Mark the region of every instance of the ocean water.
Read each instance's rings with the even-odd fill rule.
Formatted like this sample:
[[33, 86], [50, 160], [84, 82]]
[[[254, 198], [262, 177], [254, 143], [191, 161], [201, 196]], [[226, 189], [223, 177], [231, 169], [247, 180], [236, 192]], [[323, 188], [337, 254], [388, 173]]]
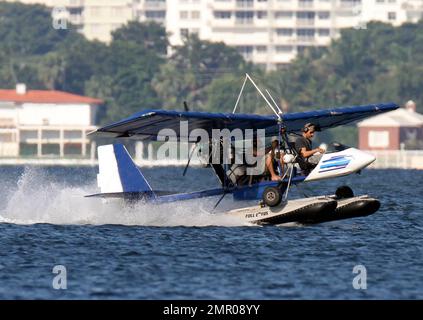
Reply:
[[[366, 170], [361, 174], [333, 180], [318, 182], [292, 189], [291, 197], [333, 193], [338, 185], [349, 184], [357, 194], [369, 193], [382, 201], [382, 208], [372, 216], [309, 226], [289, 225], [284, 227], [247, 225], [242, 221], [210, 211], [217, 199], [204, 199], [160, 206], [141, 204], [125, 207], [115, 202], [103, 203], [100, 199], [84, 198], [86, 194], [96, 193], [96, 168], [28, 167], [0, 167], [0, 299], [423, 299], [423, 171], [389, 170]], [[172, 191], [189, 191], [217, 186], [217, 181], [209, 169], [191, 168], [183, 179], [181, 167], [156, 167], [142, 169], [154, 188]], [[221, 211], [236, 206], [228, 196], [219, 207]]]

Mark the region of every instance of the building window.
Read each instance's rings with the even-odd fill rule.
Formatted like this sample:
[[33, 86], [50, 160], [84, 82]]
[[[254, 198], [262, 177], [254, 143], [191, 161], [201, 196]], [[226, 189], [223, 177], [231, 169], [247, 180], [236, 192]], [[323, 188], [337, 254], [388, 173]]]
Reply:
[[69, 144], [69, 143], [64, 145], [64, 154], [67, 155], [81, 155], [82, 153], [82, 145], [80, 144]]
[[[346, 7], [351, 7], [361, 4], [361, 0], [341, 0], [341, 6]], [[376, 0], [376, 2], [383, 2], [386, 0]]]
[[236, 3], [237, 7], [253, 7], [254, 3], [254, 1], [252, 0], [236, 0]]
[[60, 131], [56, 130], [43, 130], [42, 133], [42, 139], [60, 139]]
[[20, 133], [20, 139], [21, 141], [25, 141], [33, 139], [38, 139], [38, 131], [36, 130], [21, 130]]
[[164, 19], [166, 15], [166, 12], [164, 11], [146, 11], [145, 13], [145, 17], [149, 19]]
[[284, 45], [278, 45], [280, 46], [276, 46], [276, 52], [281, 53], [291, 53], [293, 51], [293, 47], [292, 46]]
[[231, 17], [231, 12], [229, 11], [215, 11], [214, 13], [214, 17], [217, 19], [230, 19]]
[[189, 33], [189, 30], [187, 28], [183, 28], [181, 29], [180, 30], [180, 35], [183, 39], [184, 38], [188, 37]]
[[293, 32], [293, 29], [283, 28], [279, 29], [277, 29], [277, 35], [280, 36], [292, 36]]
[[125, 13], [125, 9], [127, 8], [123, 7], [115, 6], [117, 7], [111, 7], [111, 15], [114, 16], [123, 16]]
[[42, 155], [49, 155], [56, 156], [60, 155], [60, 145], [58, 144], [43, 144], [42, 147]]
[[22, 156], [36, 156], [37, 154], [38, 149], [37, 144], [20, 143], [19, 152], [21, 157]]
[[299, 3], [298, 3], [300, 7], [311, 7], [313, 4], [313, 0], [299, 0]]
[[234, 21], [238, 24], [251, 24], [253, 23], [253, 19], [254, 15], [253, 12], [236, 12], [236, 21]]
[[297, 52], [298, 54], [302, 54], [310, 47], [306, 46], [299, 45], [298, 47], [297, 45]]
[[265, 11], [257, 11], [257, 19], [266, 19], [267, 17], [267, 12]]
[[252, 20], [254, 16], [254, 12], [252, 11], [236, 11], [236, 13], [235, 14], [237, 19], [248, 19]]
[[245, 59], [249, 59], [252, 58], [253, 48], [253, 46], [245, 45], [247, 46], [238, 46], [236, 47], [238, 51]]
[[192, 11], [191, 14], [191, 19], [196, 20], [200, 19], [200, 12], [198, 11]]
[[99, 6], [92, 6], [90, 9], [90, 14], [93, 16], [97, 16], [97, 17], [101, 15], [102, 15], [102, 8]]
[[326, 11], [321, 11], [323, 12], [318, 12], [317, 14], [319, 19], [324, 20], [329, 19], [330, 17], [330, 12]]
[[297, 35], [300, 37], [314, 37], [315, 33], [315, 30], [313, 29], [298, 29], [297, 31]]
[[267, 52], [267, 47], [262, 45], [260, 46], [256, 46], [256, 51], [259, 53], [263, 53]]
[[253, 49], [253, 46], [248, 46], [248, 45], [246, 46], [238, 46], [237, 48], [238, 52], [240, 52], [242, 54], [247, 54], [252, 53]]
[[0, 128], [11, 128], [15, 127], [15, 122], [13, 118], [0, 118]]
[[302, 11], [298, 12], [297, 13], [297, 18], [300, 19], [311, 20], [315, 18], [315, 12], [309, 11], [300, 12]]
[[183, 20], [189, 19], [188, 18], [188, 11], [180, 11], [180, 19]]
[[390, 21], [396, 20], [396, 12], [388, 12], [388, 20], [392, 20]]
[[276, 12], [275, 13], [275, 18], [283, 19], [286, 18], [288, 19], [293, 17], [293, 12], [291, 11], [278, 11]]
[[64, 139], [70, 140], [75, 139], [81, 139], [82, 137], [82, 131], [80, 130], [65, 130], [64, 133]]
[[13, 133], [0, 133], [0, 142], [6, 143], [7, 142], [14, 142], [14, 137]]
[[330, 36], [330, 30], [328, 29], [318, 29], [318, 35], [323, 37]]
[[389, 132], [387, 131], [369, 131], [368, 138], [368, 143], [369, 147], [374, 148], [385, 148], [389, 147]]

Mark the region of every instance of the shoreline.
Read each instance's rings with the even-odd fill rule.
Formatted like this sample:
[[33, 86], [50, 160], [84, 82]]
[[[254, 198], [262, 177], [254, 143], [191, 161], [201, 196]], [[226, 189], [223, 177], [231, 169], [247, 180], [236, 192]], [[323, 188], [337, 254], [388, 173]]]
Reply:
[[[35, 158], [37, 159], [15, 158], [6, 158], [0, 159], [0, 166], [47, 166], [70, 167], [98, 167], [98, 159], [59, 159], [47, 158], [43, 159]], [[402, 166], [407, 161], [400, 161], [392, 163], [388, 163], [382, 159], [377, 159], [375, 163], [371, 164], [367, 169], [391, 169], [414, 170], [423, 170], [423, 165], [413, 166], [408, 165]], [[135, 160], [136, 165], [140, 167], [164, 167], [168, 166], [177, 167], [181, 167], [186, 166], [188, 160]], [[190, 167], [204, 167], [204, 165], [191, 160]]]

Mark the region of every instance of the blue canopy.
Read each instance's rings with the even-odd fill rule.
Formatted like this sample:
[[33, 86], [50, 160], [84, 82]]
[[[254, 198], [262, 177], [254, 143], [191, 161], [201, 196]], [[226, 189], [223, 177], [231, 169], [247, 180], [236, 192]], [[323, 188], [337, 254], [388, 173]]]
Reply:
[[[170, 129], [174, 130], [179, 138], [184, 137], [195, 129], [205, 129], [211, 138], [212, 129], [221, 129], [226, 128], [230, 130], [237, 129], [266, 129], [266, 136], [278, 135], [278, 117], [274, 115], [239, 114], [227, 113], [190, 112], [166, 110], [146, 110], [135, 114], [125, 119], [98, 129], [90, 134], [91, 135], [115, 138], [124, 137], [145, 140], [145, 139], [156, 140], [162, 129]], [[313, 111], [283, 114], [282, 119], [283, 123], [286, 127], [288, 133], [293, 132], [300, 131], [306, 123], [313, 123], [322, 130], [346, 124], [385, 112], [397, 109], [398, 105], [394, 103], [382, 103], [377, 104], [358, 106], [345, 107]], [[188, 129], [186, 133], [180, 132], [180, 121], [188, 121]]]

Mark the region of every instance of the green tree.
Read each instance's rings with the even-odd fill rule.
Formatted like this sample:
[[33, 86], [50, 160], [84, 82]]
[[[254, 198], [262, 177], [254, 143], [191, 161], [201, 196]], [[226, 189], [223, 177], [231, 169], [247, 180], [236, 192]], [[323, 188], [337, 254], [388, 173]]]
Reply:
[[157, 52], [159, 54], [165, 55], [167, 52], [167, 48], [169, 44], [168, 39], [168, 35], [162, 25], [155, 22], [139, 23], [141, 22], [131, 21], [126, 25], [112, 32], [113, 41], [133, 42], [144, 48]]
[[41, 89], [50, 88], [54, 88], [64, 80], [54, 78], [63, 76], [63, 59], [54, 54], [60, 47], [73, 42], [82, 37], [71, 24], [68, 24], [68, 29], [61, 29], [57, 30], [53, 28], [52, 23], [51, 10], [44, 6], [36, 5], [25, 5], [18, 3], [8, 3], [0, 2], [0, 39], [3, 39], [0, 43], [0, 85], [3, 87], [14, 87], [17, 82], [23, 82], [27, 84], [29, 88], [36, 88]]
[[200, 40], [196, 34], [187, 38], [183, 46], [174, 48], [174, 52], [166, 64], [162, 66], [159, 74], [155, 77], [153, 85], [157, 92], [165, 101], [166, 107], [171, 108], [182, 108], [183, 101], [187, 101], [192, 108], [196, 110], [204, 110], [206, 107], [206, 87], [215, 79], [230, 74], [239, 75], [251, 68], [234, 48], [231, 48], [222, 43], [215, 43]]
[[[123, 27], [122, 30], [117, 31], [117, 35], [110, 45], [107, 61], [108, 68], [106, 73], [111, 81], [111, 94], [113, 98], [113, 102], [108, 106], [107, 120], [117, 120], [144, 109], [156, 108], [160, 108], [162, 104], [161, 100], [152, 85], [152, 79], [159, 73], [160, 67], [165, 61], [163, 54], [154, 47], [145, 46], [144, 41], [134, 41], [122, 40], [130, 37], [134, 32], [133, 27]], [[160, 35], [163, 33], [155, 33], [157, 26], [153, 24], [144, 25], [145, 29], [150, 27], [154, 29], [151, 33]], [[126, 37], [126, 32], [130, 34]]]
[[67, 37], [75, 33], [73, 28], [55, 30], [52, 26], [51, 10], [44, 6], [38, 5], [26, 5], [18, 3], [10, 3], [0, 2], [0, 39], [3, 39], [0, 43], [0, 48], [6, 47], [16, 56], [41, 55], [54, 50], [61, 42], [65, 41]]
[[80, 38], [70, 43], [66, 43], [59, 47], [57, 54], [63, 59], [63, 66], [64, 70], [60, 74], [62, 77], [59, 82], [61, 84], [58, 89], [84, 95], [85, 82], [95, 75], [103, 74], [107, 74], [111, 72], [111, 68], [109, 64], [110, 49], [107, 45], [98, 41], [89, 41], [84, 38]]

